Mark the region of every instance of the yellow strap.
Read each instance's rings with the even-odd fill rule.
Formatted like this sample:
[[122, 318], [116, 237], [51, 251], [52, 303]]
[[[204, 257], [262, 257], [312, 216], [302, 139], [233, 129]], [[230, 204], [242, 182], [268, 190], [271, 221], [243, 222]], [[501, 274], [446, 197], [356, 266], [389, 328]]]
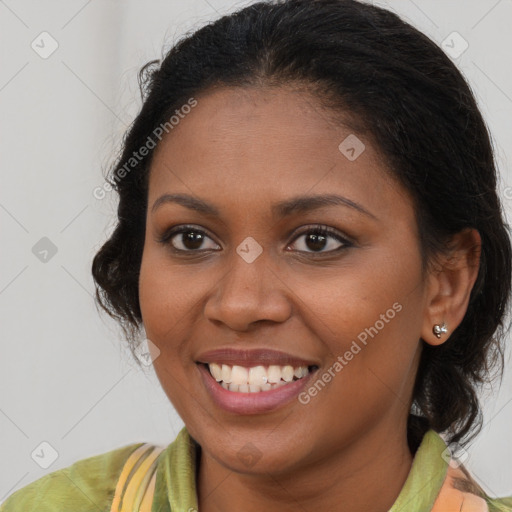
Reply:
[[116, 486], [114, 498], [112, 503], [111, 512], [150, 512], [152, 503], [156, 479], [156, 470], [158, 461], [158, 457], [165, 448], [146, 443], [135, 450], [126, 461], [119, 478]]
[[148, 450], [149, 446], [148, 444], [143, 444], [132, 453], [127, 460], [124, 465], [117, 484], [113, 501], [111, 509], [111, 512], [118, 512], [122, 496], [123, 496], [124, 488], [129, 476], [135, 465], [143, 455]]
[[148, 487], [140, 506], [139, 512], [151, 512], [152, 505], [155, 488], [156, 478], [156, 470], [151, 479]]
[[163, 449], [160, 447], [153, 447], [152, 451], [145, 459], [133, 474], [130, 480], [123, 496], [121, 512], [139, 512], [140, 505], [148, 487], [149, 481], [156, 470], [157, 463], [157, 459]]

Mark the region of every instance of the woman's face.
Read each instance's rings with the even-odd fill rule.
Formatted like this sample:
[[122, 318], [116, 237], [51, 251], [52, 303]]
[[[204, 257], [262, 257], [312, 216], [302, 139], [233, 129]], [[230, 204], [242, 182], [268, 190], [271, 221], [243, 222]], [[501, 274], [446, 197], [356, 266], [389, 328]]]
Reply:
[[[358, 456], [370, 458], [388, 433], [404, 432], [417, 365], [426, 305], [426, 285], [422, 276], [420, 249], [412, 202], [403, 188], [386, 174], [383, 161], [370, 141], [346, 128], [331, 126], [313, 97], [289, 89], [225, 88], [197, 97], [197, 104], [163, 139], [154, 157], [149, 184], [147, 225], [140, 277], [140, 304], [147, 338], [160, 349], [154, 364], [160, 383], [190, 432], [211, 458], [233, 471], [258, 473], [293, 471], [329, 457], [355, 443], [367, 447]], [[246, 383], [239, 392], [226, 389], [206, 372], [205, 362], [226, 364], [224, 379]], [[302, 362], [314, 369], [297, 382], [283, 383], [291, 376], [285, 366], [300, 366]], [[279, 379], [281, 386], [265, 391], [253, 384]], [[182, 200], [160, 200], [166, 194], [180, 194]], [[331, 196], [331, 201], [316, 201], [320, 196]], [[280, 358], [270, 351], [278, 351], [289, 357]], [[329, 228], [328, 234], [318, 233], [318, 228]]]

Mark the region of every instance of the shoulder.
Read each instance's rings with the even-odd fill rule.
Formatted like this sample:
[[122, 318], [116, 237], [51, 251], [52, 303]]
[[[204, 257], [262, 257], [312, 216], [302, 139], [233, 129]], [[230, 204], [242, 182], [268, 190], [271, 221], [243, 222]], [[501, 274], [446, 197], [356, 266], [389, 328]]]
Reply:
[[512, 497], [496, 498], [490, 498], [478, 484], [464, 465], [455, 463], [451, 459], [448, 469], [447, 476], [431, 512], [457, 511], [462, 510], [469, 512], [512, 512]]
[[123, 470], [123, 466], [130, 457], [137, 449], [150, 444], [144, 443], [134, 443], [104, 453], [80, 460], [67, 467], [48, 474], [14, 492], [0, 506], [0, 512], [61, 512], [71, 510], [77, 512], [108, 511], [113, 500], [117, 482]]
[[467, 468], [460, 461], [453, 457], [450, 449], [441, 435], [430, 428], [422, 437], [420, 444], [415, 453], [410, 473], [398, 498], [390, 512], [410, 511], [449, 512], [512, 512], [512, 497], [492, 497], [487, 494]]
[[512, 496], [504, 498], [488, 498], [486, 499], [489, 511], [490, 512], [512, 512]]

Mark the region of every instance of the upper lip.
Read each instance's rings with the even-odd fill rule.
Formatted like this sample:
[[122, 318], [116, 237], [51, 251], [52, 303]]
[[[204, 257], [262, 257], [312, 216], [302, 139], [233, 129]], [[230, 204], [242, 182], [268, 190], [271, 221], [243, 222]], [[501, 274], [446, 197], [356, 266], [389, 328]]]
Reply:
[[216, 363], [249, 367], [256, 366], [265, 366], [274, 365], [283, 366], [290, 365], [294, 367], [305, 366], [318, 366], [318, 363], [290, 354], [270, 349], [254, 349], [246, 350], [230, 348], [220, 348], [202, 353], [197, 357], [196, 362], [201, 363]]

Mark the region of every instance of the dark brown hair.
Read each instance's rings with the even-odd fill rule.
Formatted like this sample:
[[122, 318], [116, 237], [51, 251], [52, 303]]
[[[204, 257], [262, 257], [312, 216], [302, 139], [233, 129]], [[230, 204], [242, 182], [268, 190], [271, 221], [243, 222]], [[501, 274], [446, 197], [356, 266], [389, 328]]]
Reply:
[[413, 395], [413, 409], [409, 419], [409, 443], [414, 448], [428, 427], [449, 434], [448, 441], [464, 443], [480, 431], [482, 420], [477, 394], [477, 387], [491, 378], [492, 369], [502, 375], [503, 365], [504, 320], [511, 289], [511, 244], [497, 192], [497, 177], [490, 137], [471, 90], [459, 70], [435, 43], [391, 12], [353, 0], [284, 0], [256, 3], [217, 20], [184, 37], [159, 61], [151, 61], [142, 68], [139, 75], [143, 106], [125, 136], [122, 151], [108, 178], [119, 196], [117, 225], [111, 236], [95, 256], [92, 267], [98, 303], [121, 324], [130, 340], [142, 326], [137, 285], [144, 241], [149, 171], [154, 148], [119, 180], [119, 172], [135, 152], [155, 136], [155, 130], [192, 97], [213, 87], [298, 83], [309, 86], [329, 108], [348, 113], [357, 123], [357, 129], [370, 135], [388, 163], [389, 170], [409, 192], [414, 200], [424, 261], [428, 262], [447, 246], [451, 237], [466, 228], [476, 228], [482, 237], [482, 248], [479, 272], [464, 320], [444, 344], [435, 347], [424, 343]]

